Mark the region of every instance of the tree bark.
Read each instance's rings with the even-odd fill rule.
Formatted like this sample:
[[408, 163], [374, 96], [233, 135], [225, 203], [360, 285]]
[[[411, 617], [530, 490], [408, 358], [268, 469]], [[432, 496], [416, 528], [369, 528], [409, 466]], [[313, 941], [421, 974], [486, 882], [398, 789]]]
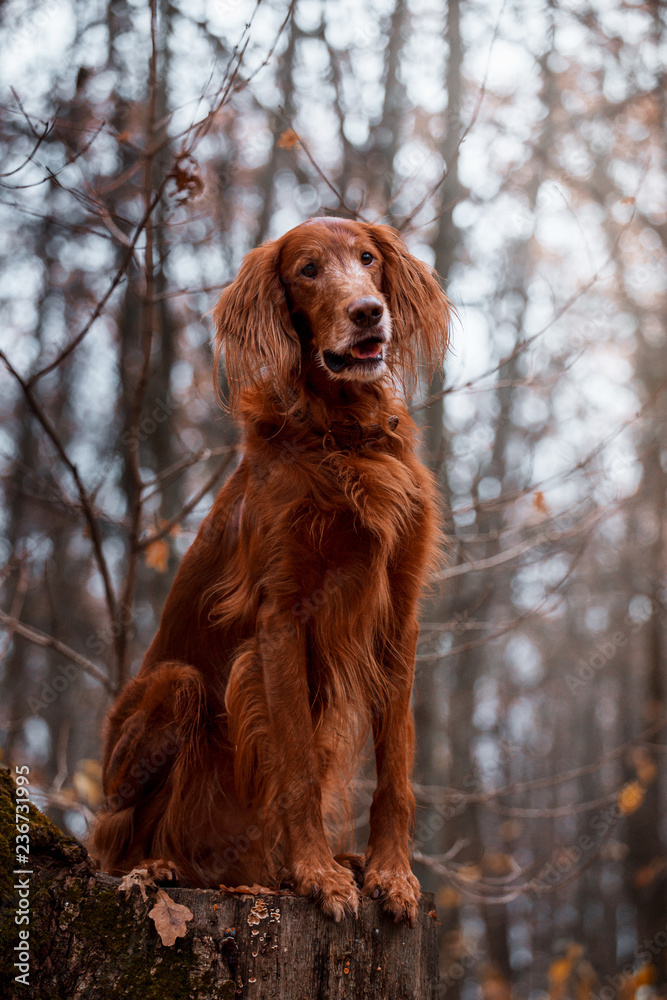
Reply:
[[[170, 899], [192, 911], [185, 933], [170, 947], [162, 943], [149, 913], [156, 904], [157, 890], [148, 888], [146, 901], [135, 886], [127, 895], [118, 891], [119, 879], [95, 872], [82, 845], [64, 835], [31, 804], [30, 809], [30, 861], [18, 875], [14, 840], [16, 791], [8, 770], [0, 771], [0, 894], [2, 898], [0, 933], [0, 994], [8, 999], [33, 997], [37, 1000], [136, 1000], [232, 1000], [239, 997], [249, 1000], [343, 1000], [435, 1000], [437, 989], [436, 929], [432, 895], [425, 894], [414, 929], [392, 923], [372, 900], [362, 900], [358, 919], [349, 918], [338, 925], [324, 917], [311, 901], [292, 895], [243, 895], [223, 891], [165, 887]], [[16, 983], [19, 928], [29, 928], [29, 985]], [[20, 897], [14, 885], [29, 882], [29, 925], [14, 922]]]

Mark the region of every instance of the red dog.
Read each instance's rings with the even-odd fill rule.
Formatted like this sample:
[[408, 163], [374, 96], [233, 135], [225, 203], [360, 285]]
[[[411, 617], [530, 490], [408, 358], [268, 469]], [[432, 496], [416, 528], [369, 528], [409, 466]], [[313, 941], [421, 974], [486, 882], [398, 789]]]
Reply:
[[[224, 349], [232, 408], [243, 427], [243, 459], [221, 492], [185, 558], [167, 600], [160, 627], [137, 676], [122, 693], [109, 716], [104, 765], [105, 802], [92, 836], [92, 849], [104, 869], [123, 873], [147, 858], [165, 859], [188, 883], [203, 887], [289, 880], [300, 894], [313, 895], [336, 921], [359, 907], [355, 865], [365, 894], [381, 899], [392, 916], [414, 922], [420, 888], [410, 869], [409, 837], [414, 805], [410, 782], [414, 734], [410, 708], [420, 592], [437, 550], [435, 483], [415, 454], [416, 428], [393, 390], [396, 382], [415, 384], [422, 361], [428, 371], [440, 364], [446, 347], [450, 315], [448, 301], [431, 269], [412, 256], [393, 229], [335, 218], [313, 219], [251, 252], [216, 308], [218, 354]], [[334, 858], [325, 833], [325, 821], [341, 804], [341, 786], [370, 729], [374, 737], [377, 773], [366, 859]]]

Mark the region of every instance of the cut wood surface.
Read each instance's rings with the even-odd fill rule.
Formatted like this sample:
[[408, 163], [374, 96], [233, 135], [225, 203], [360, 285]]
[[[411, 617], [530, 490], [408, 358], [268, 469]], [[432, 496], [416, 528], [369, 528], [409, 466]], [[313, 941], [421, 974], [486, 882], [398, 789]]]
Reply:
[[[289, 894], [245, 895], [226, 891], [162, 887], [176, 907], [166, 904], [156, 888], [147, 887], [145, 900], [138, 886], [125, 894], [118, 892], [120, 881], [94, 871], [82, 845], [62, 835], [38, 810], [31, 806], [30, 957], [29, 987], [14, 982], [13, 949], [18, 940], [12, 870], [14, 824], [13, 789], [8, 771], [0, 771], [0, 854], [11, 863], [0, 872], [2, 896], [0, 995], [38, 1000], [214, 1000], [312, 1000], [434, 1000], [437, 994], [436, 927], [432, 897], [425, 893], [414, 929], [384, 917], [377, 902], [363, 899], [358, 919], [349, 918], [338, 925], [324, 917], [312, 901]], [[172, 911], [176, 936], [173, 945], [163, 944], [153, 917], [166, 921]]]

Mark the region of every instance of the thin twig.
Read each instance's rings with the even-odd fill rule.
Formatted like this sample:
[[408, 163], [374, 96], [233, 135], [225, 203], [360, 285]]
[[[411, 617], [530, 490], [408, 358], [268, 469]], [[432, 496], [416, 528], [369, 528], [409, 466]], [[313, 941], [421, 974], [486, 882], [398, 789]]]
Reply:
[[12, 616], [0, 611], [0, 625], [7, 629], [10, 633], [14, 632], [38, 646], [53, 649], [60, 653], [86, 673], [95, 678], [111, 695], [116, 693], [115, 687], [103, 671], [86, 658], [61, 641], [33, 627], [27, 625]]
[[103, 550], [99, 525], [88, 492], [85, 487], [77, 467], [71, 460], [55, 427], [36, 398], [31, 387], [14, 367], [4, 352], [0, 349], [0, 358], [20, 386], [31, 410], [53, 444], [61, 460], [69, 470], [76, 485], [80, 507], [87, 525], [97, 565], [102, 578], [110, 620], [115, 621], [117, 604], [108, 566]]
[[469, 573], [485, 571], [517, 558], [526, 552], [537, 548], [543, 544], [557, 542], [580, 534], [588, 529], [593, 530], [600, 521], [603, 515], [597, 511], [592, 515], [586, 518], [574, 527], [558, 532], [552, 530], [525, 540], [510, 548], [493, 556], [475, 561], [464, 563], [444, 569], [433, 577], [434, 583]]
[[100, 317], [109, 299], [121, 281], [134, 255], [135, 246], [141, 234], [145, 228], [164, 192], [167, 182], [166, 177], [159, 187], [147, 208], [134, 233], [123, 258], [106, 292], [98, 302], [93, 312], [81, 330], [66, 347], [61, 350], [54, 360], [33, 374], [30, 378], [28, 383], [31, 387], [40, 379], [55, 369], [77, 348], [90, 330], [95, 321]]
[[197, 492], [184, 506], [179, 513], [165, 524], [157, 531], [141, 539], [138, 544], [140, 549], [144, 549], [165, 537], [192, 511], [220, 477], [232, 458], [231, 454], [224, 457], [209, 478]]

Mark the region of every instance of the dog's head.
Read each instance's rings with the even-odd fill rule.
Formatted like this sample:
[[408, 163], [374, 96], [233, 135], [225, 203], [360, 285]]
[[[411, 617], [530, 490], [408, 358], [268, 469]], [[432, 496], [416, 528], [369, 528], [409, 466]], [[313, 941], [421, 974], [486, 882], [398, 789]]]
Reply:
[[270, 380], [280, 394], [299, 377], [307, 363], [316, 362], [333, 381], [373, 382], [390, 373], [409, 385], [416, 380], [421, 365], [430, 373], [441, 365], [449, 337], [450, 305], [433, 271], [409, 252], [399, 234], [389, 227], [336, 218], [316, 218], [298, 226], [277, 240], [268, 242], [247, 254], [236, 279], [222, 294], [215, 311], [218, 355], [224, 347], [231, 396], [245, 385]]

